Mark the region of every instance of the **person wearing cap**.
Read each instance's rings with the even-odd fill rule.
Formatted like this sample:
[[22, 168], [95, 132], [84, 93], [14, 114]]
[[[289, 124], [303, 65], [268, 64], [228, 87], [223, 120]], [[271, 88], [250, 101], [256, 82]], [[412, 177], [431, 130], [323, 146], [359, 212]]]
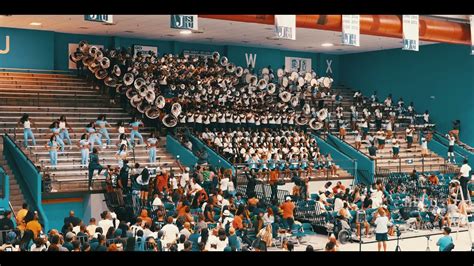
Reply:
[[285, 202], [280, 205], [280, 208], [283, 212], [282, 218], [283, 217], [289, 227], [290, 228], [291, 228], [294, 222], [294, 215], [293, 213], [295, 208], [295, 204], [292, 201], [291, 197], [289, 196], [287, 196], [285, 200]]
[[464, 159], [463, 164], [461, 167], [459, 177], [458, 176], [462, 190], [463, 197], [466, 202], [468, 199], [468, 183], [470, 180], [470, 173], [472, 169], [471, 168], [468, 163], [468, 159]]
[[72, 242], [76, 239], [76, 235], [72, 232], [67, 232], [65, 237], [65, 241], [63, 245], [61, 245], [69, 250], [67, 251], [71, 251], [73, 250], [73, 246]]
[[6, 242], [1, 246], [0, 247], [0, 251], [20, 251], [20, 249], [18, 245], [16, 240], [17, 236], [15, 232], [11, 231], [7, 233], [6, 238]]
[[5, 211], [2, 219], [0, 219], [0, 230], [5, 231], [11, 230], [14, 229], [14, 225], [12, 220], [11, 217], [11, 211], [7, 211], [9, 210]]
[[19, 225], [20, 225], [28, 212], [28, 205], [26, 202], [22, 204], [22, 209], [20, 209], [17, 213], [15, 217], [16, 217], [16, 224]]

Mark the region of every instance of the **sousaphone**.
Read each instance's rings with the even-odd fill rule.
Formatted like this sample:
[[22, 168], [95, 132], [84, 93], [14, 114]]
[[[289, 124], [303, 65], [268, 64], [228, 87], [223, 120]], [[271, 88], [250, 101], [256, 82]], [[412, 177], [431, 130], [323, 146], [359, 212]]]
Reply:
[[145, 85], [146, 82], [145, 81], [143, 78], [138, 78], [134, 81], [134, 85], [136, 89], [140, 89], [141, 87]]
[[220, 56], [219, 52], [215, 51], [214, 53], [213, 51], [212, 57], [214, 61], [214, 62], [218, 62], [220, 58]]
[[290, 76], [289, 79], [292, 81], [297, 81], [297, 80], [299, 76], [299, 74], [295, 71], [293, 71]]
[[104, 69], [108, 69], [109, 68], [111, 63], [109, 58], [105, 57], [104, 57], [102, 58], [101, 58], [99, 62], [100, 62], [100, 66]]
[[173, 115], [168, 114], [164, 116], [162, 120], [163, 125], [169, 128], [175, 127], [176, 126], [178, 122], [177, 118], [172, 116]]
[[162, 109], [165, 107], [166, 103], [166, 99], [163, 97], [165, 96], [159, 95], [160, 96], [156, 97], [155, 102], [155, 106], [156, 104], [157, 108]]
[[181, 113], [182, 112], [182, 108], [180, 104], [181, 103], [173, 103], [172, 107], [171, 108], [171, 113], [174, 117], [178, 117]]
[[115, 77], [111, 76], [107, 76], [104, 80], [104, 84], [109, 87], [116, 87], [118, 83], [118, 79]]
[[229, 63], [229, 61], [227, 57], [226, 56], [222, 56], [220, 59], [220, 64], [224, 67], [226, 67]]
[[298, 97], [294, 96], [291, 98], [291, 105], [294, 107], [298, 106], [299, 102], [299, 101]]
[[88, 52], [90, 46], [89, 45], [87, 41], [83, 40], [84, 41], [80, 41], [78, 46], [81, 52], [85, 53]]
[[131, 87], [129, 87], [126, 92], [125, 94], [128, 99], [132, 99], [134, 96], [138, 94], [135, 88]]
[[249, 84], [252, 84], [250, 85], [256, 86], [258, 82], [258, 78], [254, 75], [251, 75]]
[[95, 77], [100, 80], [101, 80], [105, 79], [108, 75], [107, 71], [105, 69], [99, 68], [95, 70]]
[[130, 99], [130, 103], [134, 108], [138, 108], [136, 107], [143, 101], [143, 97], [138, 94], [136, 95], [135, 95]]
[[118, 77], [121, 75], [121, 70], [119, 66], [118, 65], [114, 65], [113, 67], [112, 74]]
[[145, 113], [146, 117], [148, 117], [150, 119], [157, 119], [160, 115], [161, 111], [156, 106], [152, 106], [152, 107], [146, 110]]
[[140, 96], [144, 98], [145, 97], [146, 97], [148, 90], [146, 85], [141, 85], [143, 86], [139, 87], [138, 92]]
[[291, 99], [291, 93], [286, 91], [282, 92], [279, 95], [280, 99], [284, 102], [286, 103], [290, 101]]
[[282, 87], [287, 88], [289, 84], [289, 80], [285, 75], [282, 79], [282, 84], [281, 82]]
[[241, 77], [243, 74], [243, 68], [239, 66], [239, 67], [236, 68], [235, 73], [235, 74], [237, 77]]
[[134, 82], [134, 76], [133, 74], [129, 72], [130, 73], [126, 73], [123, 78], [123, 83], [127, 86], [129, 86], [133, 84]]
[[314, 118], [310, 120], [308, 124], [311, 129], [316, 130], [320, 130], [324, 125], [324, 124], [320, 122], [315, 118]]
[[303, 107], [303, 112], [305, 115], [309, 115], [311, 113], [311, 109], [309, 104], [307, 103], [305, 103]]
[[273, 83], [269, 83], [267, 86], [267, 93], [270, 95], [274, 94], [276, 91], [276, 85]]
[[262, 69], [262, 75], [268, 75], [269, 73], [269, 69], [265, 67]]
[[266, 88], [267, 86], [267, 81], [265, 79], [261, 79], [259, 80], [257, 85], [260, 90], [262, 90]]
[[302, 115], [299, 116], [295, 119], [295, 123], [298, 125], [302, 126], [307, 124], [308, 122], [308, 118]]
[[312, 78], [313, 78], [311, 73], [307, 72], [304, 77], [304, 79], [308, 84], [310, 82]]
[[76, 63], [81, 60], [83, 59], [84, 55], [81, 51], [80, 53], [73, 52], [69, 57], [72, 62]]
[[152, 91], [148, 90], [145, 97], [146, 101], [150, 104], [151, 104], [155, 101], [156, 95], [154, 91]]
[[327, 118], [328, 114], [328, 110], [325, 108], [322, 109], [317, 112], [317, 116], [319, 120], [319, 121], [323, 121]]
[[280, 68], [277, 70], [277, 76], [278, 78], [282, 78], [284, 75], [284, 70]]

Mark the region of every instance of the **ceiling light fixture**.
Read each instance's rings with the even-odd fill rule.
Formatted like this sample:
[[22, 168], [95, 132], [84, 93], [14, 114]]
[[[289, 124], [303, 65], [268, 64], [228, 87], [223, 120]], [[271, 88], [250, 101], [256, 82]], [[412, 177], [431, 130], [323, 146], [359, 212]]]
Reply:
[[40, 26], [43, 24], [39, 22], [31, 22], [30, 25], [33, 26]]
[[187, 35], [192, 34], [192, 31], [190, 30], [182, 30], [181, 29], [180, 34]]
[[320, 45], [323, 47], [331, 47], [335, 45], [332, 43], [324, 43]]

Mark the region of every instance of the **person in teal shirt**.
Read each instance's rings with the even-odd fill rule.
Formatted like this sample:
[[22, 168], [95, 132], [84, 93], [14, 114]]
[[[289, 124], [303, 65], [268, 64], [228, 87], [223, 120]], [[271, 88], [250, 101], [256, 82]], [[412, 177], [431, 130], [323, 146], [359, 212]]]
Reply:
[[95, 124], [95, 125], [100, 127], [99, 132], [101, 135], [99, 138], [102, 140], [101, 138], [104, 137], [106, 140], [106, 144], [109, 145], [110, 145], [111, 142], [109, 134], [106, 127], [112, 128], [112, 126], [106, 121], [106, 117], [103, 113], [101, 116], [100, 114]]
[[449, 234], [451, 233], [451, 229], [448, 227], [444, 227], [443, 232], [443, 234], [444, 236], [440, 238], [436, 244], [438, 247], [439, 245], [439, 251], [450, 251], [452, 250], [447, 250], [445, 249], [449, 246], [453, 246], [453, 240], [451, 236]]
[[139, 127], [142, 126], [144, 126], [143, 122], [139, 121], [135, 116], [130, 124], [130, 125], [132, 128], [130, 136], [130, 140], [132, 145], [134, 145], [135, 141], [135, 136], [139, 138], [139, 144], [145, 143], [144, 142], [143, 137], [139, 131]]

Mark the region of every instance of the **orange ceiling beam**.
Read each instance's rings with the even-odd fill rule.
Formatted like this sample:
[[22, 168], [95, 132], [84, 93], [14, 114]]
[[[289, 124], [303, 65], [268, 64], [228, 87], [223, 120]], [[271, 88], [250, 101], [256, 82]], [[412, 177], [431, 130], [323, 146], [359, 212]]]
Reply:
[[[456, 44], [470, 45], [471, 41], [469, 24], [438, 20], [424, 17], [420, 17], [420, 40], [432, 42], [438, 42]], [[360, 15], [360, 30], [361, 34], [397, 38], [402, 38], [402, 15]], [[296, 27], [324, 30], [337, 31], [342, 32], [342, 15], [296, 15]], [[213, 19], [227, 20], [231, 21], [274, 25], [274, 15], [199, 15], [199, 17]]]

